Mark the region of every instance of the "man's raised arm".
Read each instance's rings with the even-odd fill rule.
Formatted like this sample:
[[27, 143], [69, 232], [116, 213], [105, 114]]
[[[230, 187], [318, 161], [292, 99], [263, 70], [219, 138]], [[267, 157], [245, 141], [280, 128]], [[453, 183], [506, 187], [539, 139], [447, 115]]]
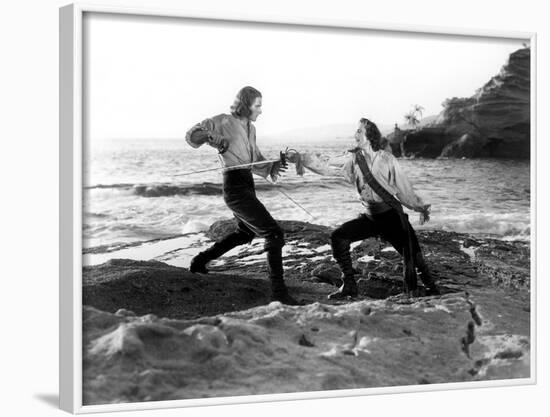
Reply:
[[188, 144], [194, 148], [197, 148], [201, 146], [205, 143], [207, 143], [213, 146], [218, 147], [222, 145], [223, 140], [224, 140], [222, 136], [215, 132], [215, 123], [213, 119], [208, 118], [195, 125], [187, 131], [185, 138]]
[[324, 176], [333, 176], [340, 177], [353, 184], [353, 164], [351, 156], [330, 158], [317, 153], [301, 152], [303, 153], [291, 152], [288, 157], [288, 160], [296, 165], [297, 173], [302, 176], [305, 168], [316, 174]]

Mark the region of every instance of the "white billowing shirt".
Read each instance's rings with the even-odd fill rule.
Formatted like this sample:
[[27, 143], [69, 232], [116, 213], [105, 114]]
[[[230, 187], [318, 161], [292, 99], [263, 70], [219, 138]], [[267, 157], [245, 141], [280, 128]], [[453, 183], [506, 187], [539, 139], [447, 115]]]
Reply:
[[[426, 204], [416, 193], [397, 160], [391, 153], [385, 150], [374, 151], [368, 142], [361, 149], [368, 166], [376, 180], [389, 192], [394, 196], [407, 208], [420, 212]], [[383, 203], [383, 199], [371, 189], [369, 185], [365, 182], [359, 166], [354, 161], [353, 153], [348, 153], [345, 162], [337, 168], [329, 165], [330, 161], [316, 154], [308, 153], [301, 153], [300, 155], [304, 166], [317, 174], [324, 175], [340, 176], [350, 183], [356, 185], [361, 200], [366, 207], [370, 203]]]
[[[230, 114], [221, 114], [216, 116], [206, 119], [192, 127], [186, 134], [186, 140], [192, 147], [197, 148], [203, 144], [193, 142], [193, 133], [198, 130], [205, 130], [212, 134], [216, 134], [225, 138], [228, 144], [228, 148], [226, 152], [220, 155], [224, 168], [229, 169], [234, 166], [263, 161], [266, 159], [261, 153], [256, 143], [256, 133], [255, 126], [250, 122], [245, 122]], [[261, 164], [251, 167], [252, 172], [265, 178], [270, 174], [273, 164], [266, 161], [266, 164]]]

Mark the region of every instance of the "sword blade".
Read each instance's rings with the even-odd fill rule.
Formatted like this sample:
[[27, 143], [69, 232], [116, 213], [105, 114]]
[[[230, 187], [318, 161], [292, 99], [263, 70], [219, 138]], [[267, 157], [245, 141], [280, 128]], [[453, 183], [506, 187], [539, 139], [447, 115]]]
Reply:
[[189, 175], [201, 173], [214, 171], [221, 170], [229, 170], [249, 167], [269, 163], [280, 162], [280, 159], [276, 159], [272, 160], [267, 160], [244, 164], [227, 167], [220, 167], [205, 169], [194, 171], [186, 172], [179, 174], [173, 175], [176, 177]]
[[314, 219], [316, 219], [316, 217], [306, 209], [299, 203], [291, 197], [284, 191], [280, 188], [277, 188], [278, 191], [282, 194], [289, 200], [306, 213]]

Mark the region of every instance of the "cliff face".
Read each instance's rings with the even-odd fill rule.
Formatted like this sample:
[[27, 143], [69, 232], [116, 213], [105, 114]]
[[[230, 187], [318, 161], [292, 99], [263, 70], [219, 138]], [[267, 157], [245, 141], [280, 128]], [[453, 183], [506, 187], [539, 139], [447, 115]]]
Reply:
[[406, 152], [425, 157], [473, 157], [530, 158], [530, 48], [523, 48], [511, 54], [507, 64], [503, 66], [499, 74], [493, 77], [470, 98], [448, 98], [443, 104], [444, 109], [432, 123], [408, 134], [406, 142]]

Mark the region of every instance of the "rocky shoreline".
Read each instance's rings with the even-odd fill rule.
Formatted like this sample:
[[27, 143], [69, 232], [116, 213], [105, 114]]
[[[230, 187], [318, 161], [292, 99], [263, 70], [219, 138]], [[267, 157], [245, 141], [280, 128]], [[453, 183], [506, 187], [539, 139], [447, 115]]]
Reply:
[[445, 100], [441, 113], [436, 116], [430, 116], [421, 121], [417, 129], [396, 130], [388, 135], [394, 154], [402, 157], [402, 144], [408, 156], [431, 158], [495, 158], [530, 159], [530, 62], [531, 56], [529, 47], [517, 50], [510, 55], [507, 63], [503, 66], [498, 74], [493, 77], [470, 97], [455, 97]]
[[[305, 306], [291, 307], [269, 302], [269, 285], [261, 244], [257, 242], [213, 265], [209, 275], [192, 274], [186, 269], [155, 260], [145, 261], [117, 259], [83, 269], [84, 399], [86, 404], [159, 400], [370, 387], [519, 378], [528, 378], [530, 373], [530, 243], [494, 239], [441, 231], [420, 231], [418, 236], [429, 265], [437, 277], [443, 294], [436, 297], [407, 298], [401, 294], [402, 282], [400, 257], [386, 242], [370, 239], [354, 245], [352, 253], [359, 280], [360, 298], [344, 302], [329, 302], [326, 297], [338, 283], [339, 272], [327, 246], [330, 228], [297, 221], [280, 221], [286, 233], [285, 278], [292, 294], [304, 302]], [[233, 227], [233, 221], [219, 221], [206, 234], [211, 239], [215, 239]]]

